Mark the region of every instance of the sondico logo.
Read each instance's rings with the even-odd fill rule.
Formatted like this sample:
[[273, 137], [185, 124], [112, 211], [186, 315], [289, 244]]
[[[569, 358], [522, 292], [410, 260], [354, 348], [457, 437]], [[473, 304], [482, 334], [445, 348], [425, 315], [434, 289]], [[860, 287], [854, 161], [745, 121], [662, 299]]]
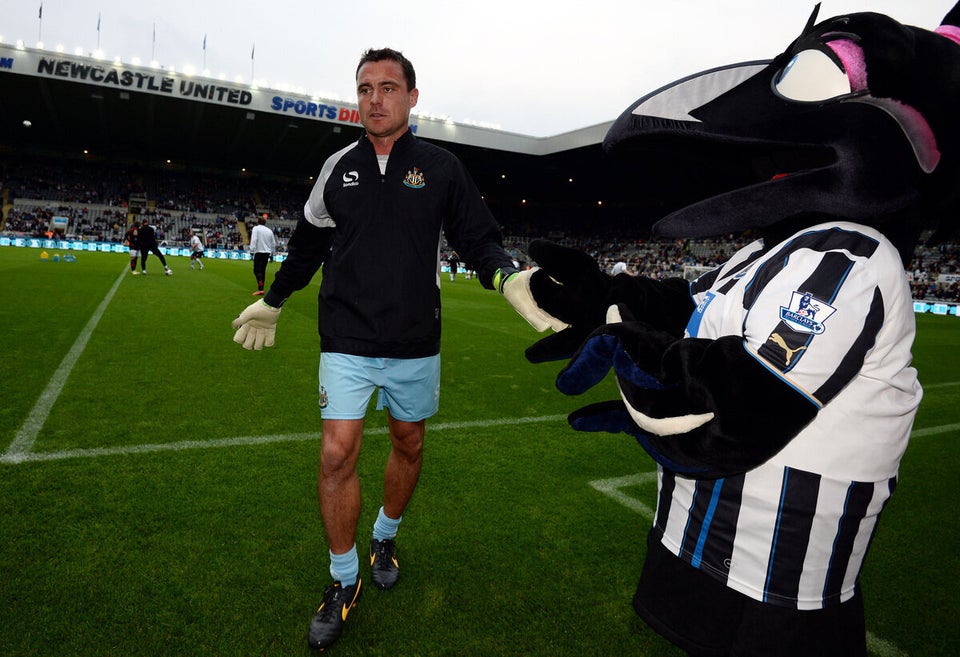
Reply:
[[358, 186], [359, 175], [357, 171], [350, 171], [343, 174], [343, 187]]

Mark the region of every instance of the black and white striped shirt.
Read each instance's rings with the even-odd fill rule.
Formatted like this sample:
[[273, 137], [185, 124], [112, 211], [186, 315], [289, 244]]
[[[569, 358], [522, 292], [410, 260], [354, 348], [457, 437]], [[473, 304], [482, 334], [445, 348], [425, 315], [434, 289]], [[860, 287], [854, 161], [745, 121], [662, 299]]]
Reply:
[[687, 336], [712, 339], [741, 334], [748, 353], [820, 408], [816, 418], [770, 460], [745, 474], [701, 482], [660, 471], [656, 525], [664, 545], [688, 563], [754, 599], [799, 609], [817, 609], [851, 599], [881, 511], [892, 493], [922, 391], [910, 362], [915, 323], [908, 284], [896, 248], [877, 230], [855, 224], [838, 222], [819, 225], [799, 232], [767, 251], [760, 242], [746, 246], [720, 268], [703, 276], [690, 286], [697, 308], [688, 325]]

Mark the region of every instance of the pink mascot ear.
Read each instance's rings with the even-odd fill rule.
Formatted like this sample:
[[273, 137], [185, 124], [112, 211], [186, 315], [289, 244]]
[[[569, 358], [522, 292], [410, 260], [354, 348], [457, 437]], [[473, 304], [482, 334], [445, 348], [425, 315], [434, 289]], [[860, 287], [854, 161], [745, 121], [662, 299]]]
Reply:
[[960, 1], [954, 7], [944, 18], [940, 26], [934, 32], [952, 40], [960, 45]]

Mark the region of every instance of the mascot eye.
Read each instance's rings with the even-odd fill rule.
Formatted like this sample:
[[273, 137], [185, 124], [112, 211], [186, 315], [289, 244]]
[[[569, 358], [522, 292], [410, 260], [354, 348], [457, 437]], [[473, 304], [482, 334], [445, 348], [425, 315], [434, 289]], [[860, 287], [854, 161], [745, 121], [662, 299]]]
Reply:
[[817, 102], [849, 95], [853, 92], [848, 75], [826, 54], [822, 50], [811, 49], [798, 52], [773, 81], [774, 92], [786, 100], [801, 102]]

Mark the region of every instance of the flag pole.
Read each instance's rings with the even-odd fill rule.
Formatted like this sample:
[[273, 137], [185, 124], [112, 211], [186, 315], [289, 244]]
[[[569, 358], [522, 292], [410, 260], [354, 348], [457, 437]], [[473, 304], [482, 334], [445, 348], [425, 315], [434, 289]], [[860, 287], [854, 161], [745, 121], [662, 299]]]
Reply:
[[255, 43], [254, 41], [251, 51], [251, 84], [253, 84], [255, 80]]
[[42, 17], [43, 3], [41, 2], [40, 4], [38, 18], [38, 42], [42, 42]]

